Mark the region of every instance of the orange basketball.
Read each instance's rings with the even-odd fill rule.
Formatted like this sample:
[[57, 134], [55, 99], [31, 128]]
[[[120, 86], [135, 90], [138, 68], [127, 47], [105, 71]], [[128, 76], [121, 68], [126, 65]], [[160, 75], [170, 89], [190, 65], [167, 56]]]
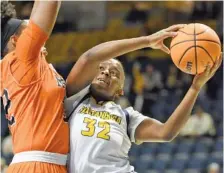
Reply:
[[203, 24], [195, 23], [191, 24], [188, 24], [183, 28], [178, 31], [178, 35], [172, 39], [172, 41], [170, 47], [172, 60], [177, 67], [184, 72], [190, 74], [198, 74], [202, 73], [205, 69], [207, 65], [213, 66], [214, 63], [219, 56], [221, 51], [221, 45], [220, 40], [218, 36], [214, 30], [207, 26]]

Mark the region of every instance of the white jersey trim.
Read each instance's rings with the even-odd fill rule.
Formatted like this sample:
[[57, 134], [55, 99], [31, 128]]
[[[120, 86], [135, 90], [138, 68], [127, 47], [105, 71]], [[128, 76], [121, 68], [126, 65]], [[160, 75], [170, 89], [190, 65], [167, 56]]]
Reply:
[[40, 162], [53, 163], [51, 164], [61, 165], [65, 166], [67, 161], [67, 155], [56, 153], [47, 152], [43, 151], [26, 151], [28, 152], [23, 152], [15, 154], [11, 163], [12, 164], [24, 162], [34, 162], [32, 161]]

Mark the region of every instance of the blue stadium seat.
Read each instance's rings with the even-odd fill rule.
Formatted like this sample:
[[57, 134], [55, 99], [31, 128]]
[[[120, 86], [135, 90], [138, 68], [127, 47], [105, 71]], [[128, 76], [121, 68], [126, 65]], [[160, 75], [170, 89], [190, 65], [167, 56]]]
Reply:
[[177, 153], [173, 156], [175, 159], [184, 160], [189, 160], [189, 154], [187, 153]]
[[217, 152], [219, 151], [222, 152], [223, 150], [223, 138], [219, 139], [218, 139], [215, 144], [214, 149], [214, 151], [218, 151]]
[[222, 152], [214, 152], [209, 155], [211, 156], [207, 158], [207, 165], [208, 165], [214, 162], [220, 164], [218, 165], [223, 165], [223, 156]]
[[217, 132], [217, 136], [222, 137], [223, 135], [223, 124], [220, 124], [218, 127]]
[[154, 157], [151, 156], [146, 154], [147, 155], [142, 155], [139, 157], [140, 158], [136, 160], [135, 165], [136, 170], [138, 170], [138, 172], [142, 172], [152, 167], [152, 162], [154, 161]]
[[176, 158], [172, 160], [170, 166], [169, 164], [169, 169], [175, 169], [179, 171], [180, 172], [184, 169], [187, 162], [187, 160], [185, 159], [180, 159]]
[[141, 154], [145, 154], [154, 155], [155, 154], [157, 150], [157, 145], [159, 144], [151, 143], [143, 143], [141, 146], [141, 151], [140, 152]]
[[164, 173], [161, 171], [153, 169], [148, 169], [150, 170], [147, 170], [143, 172], [138, 172], [141, 173]]
[[134, 165], [134, 161], [135, 162], [137, 158], [134, 156], [129, 156], [129, 160], [131, 165]]
[[139, 155], [141, 147], [137, 145], [133, 144], [131, 147], [130, 151], [129, 152], [129, 156], [135, 156], [135, 157]]
[[154, 162], [152, 166], [152, 168], [158, 170], [158, 171], [162, 171], [166, 169], [168, 162], [163, 160], [158, 160]]
[[192, 151], [193, 147], [193, 143], [188, 142], [190, 143], [188, 143], [184, 141], [183, 141], [178, 145], [177, 146], [176, 152], [179, 153], [190, 153]]
[[202, 139], [201, 137], [199, 141], [196, 142], [199, 143], [200, 143], [209, 147], [212, 147], [210, 146], [214, 145], [214, 140], [212, 138], [208, 137], [202, 137]]
[[135, 166], [135, 170], [138, 172], [145, 172], [147, 170], [147, 166], [145, 165], [139, 161], [138, 161], [136, 165]]
[[171, 143], [164, 143], [159, 145], [158, 148], [158, 153], [170, 154], [171, 153], [175, 150], [176, 144], [173, 142], [169, 142]]
[[201, 169], [186, 169], [182, 172], [185, 173], [201, 173]]
[[210, 145], [209, 147], [206, 143], [201, 142], [197, 142], [199, 143], [196, 143], [194, 148], [194, 152], [201, 152], [208, 153], [210, 149]]
[[171, 154], [167, 153], [157, 153], [156, 157], [157, 159], [166, 160], [170, 160], [171, 158]]
[[163, 173], [179, 173], [179, 171], [175, 169], [168, 169]]
[[158, 155], [155, 161], [153, 162], [152, 167], [152, 168], [160, 171], [165, 170], [170, 160], [170, 156], [166, 154], [162, 155]]
[[210, 154], [203, 152], [200, 152], [192, 154], [192, 157], [200, 159], [205, 160], [210, 156]]
[[196, 157], [192, 157], [189, 161], [187, 165], [187, 168], [194, 169], [200, 169], [204, 168], [206, 162], [204, 161], [206, 161], [205, 158]]

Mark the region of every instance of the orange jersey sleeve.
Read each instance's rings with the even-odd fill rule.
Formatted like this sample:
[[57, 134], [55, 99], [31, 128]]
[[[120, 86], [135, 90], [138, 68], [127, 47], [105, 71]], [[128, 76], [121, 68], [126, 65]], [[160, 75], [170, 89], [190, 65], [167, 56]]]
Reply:
[[33, 61], [38, 58], [39, 58], [39, 56], [41, 48], [47, 40], [48, 38], [47, 34], [37, 25], [31, 20], [30, 21], [27, 27], [22, 33], [19, 38], [17, 43], [15, 52], [18, 59], [18, 60], [26, 62], [27, 61]]
[[46, 69], [46, 64], [45, 57], [42, 57], [41, 53], [41, 49], [48, 38], [47, 34], [38, 26], [34, 23], [34, 22], [30, 21], [26, 29], [24, 29], [17, 42], [15, 51], [11, 54], [11, 56], [10, 60], [11, 66], [10, 66], [12, 74], [16, 80], [19, 84], [26, 85], [31, 83], [39, 79], [43, 73], [44, 69]]

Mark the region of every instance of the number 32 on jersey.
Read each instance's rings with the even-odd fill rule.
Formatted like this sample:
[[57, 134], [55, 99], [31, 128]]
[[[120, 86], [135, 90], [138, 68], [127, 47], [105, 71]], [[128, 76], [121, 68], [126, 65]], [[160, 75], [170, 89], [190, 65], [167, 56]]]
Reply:
[[97, 128], [101, 128], [102, 130], [97, 134], [97, 138], [105, 139], [106, 140], [110, 140], [109, 131], [110, 133], [110, 124], [108, 122], [104, 121], [99, 121], [98, 124], [96, 119], [93, 119], [85, 117], [83, 122], [87, 124], [86, 125], [87, 130], [82, 130], [81, 133], [83, 136], [87, 136], [92, 137], [95, 133], [95, 129]]

